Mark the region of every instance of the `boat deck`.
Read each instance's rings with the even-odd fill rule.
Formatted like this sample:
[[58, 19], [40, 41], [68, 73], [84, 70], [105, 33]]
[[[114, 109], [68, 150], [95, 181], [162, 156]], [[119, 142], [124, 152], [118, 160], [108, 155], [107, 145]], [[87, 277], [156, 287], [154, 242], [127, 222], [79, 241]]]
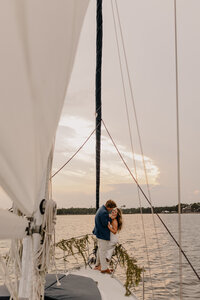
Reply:
[[102, 300], [108, 300], [112, 299], [119, 300], [129, 300], [127, 299], [134, 300], [139, 300], [132, 293], [129, 297], [125, 296], [125, 289], [122, 283], [117, 279], [108, 274], [103, 274], [99, 271], [88, 268], [83, 267], [83, 268], [76, 270], [71, 271], [65, 275], [71, 274], [89, 277], [93, 279], [97, 284], [98, 287], [101, 294]]
[[[103, 274], [98, 271], [83, 267], [82, 268], [71, 271], [65, 274], [58, 274], [60, 281], [60, 286], [57, 285], [56, 277], [55, 274], [48, 274], [46, 278], [45, 293], [45, 299], [49, 300], [50, 299], [95, 299], [108, 300], [114, 299], [117, 300], [129, 299], [130, 300], [138, 300], [132, 293], [129, 297], [125, 296], [125, 289], [121, 282], [117, 279], [108, 274]], [[5, 300], [5, 299], [9, 300], [10, 296], [9, 292], [5, 286], [0, 286], [0, 299]], [[80, 278], [86, 277], [88, 278], [84, 280]]]

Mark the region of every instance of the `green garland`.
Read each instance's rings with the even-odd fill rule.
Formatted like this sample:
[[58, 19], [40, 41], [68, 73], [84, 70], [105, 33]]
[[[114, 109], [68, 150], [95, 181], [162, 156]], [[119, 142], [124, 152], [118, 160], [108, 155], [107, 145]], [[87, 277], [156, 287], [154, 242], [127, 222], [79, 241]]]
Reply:
[[114, 264], [113, 259], [116, 255], [117, 259], [118, 263], [119, 261], [120, 266], [124, 268], [126, 272], [126, 280], [124, 284], [124, 285], [126, 289], [126, 294], [124, 295], [129, 296], [131, 293], [130, 288], [133, 288], [134, 286], [138, 286], [138, 285], [141, 280], [141, 274], [143, 270], [143, 268], [141, 268], [136, 264], [137, 260], [134, 258], [129, 256], [126, 249], [120, 244], [117, 244], [115, 248], [114, 254], [112, 259], [111, 260], [111, 264]]
[[[124, 284], [126, 290], [126, 294], [125, 295], [127, 296], [131, 294], [131, 290], [130, 289], [138, 285], [141, 279], [141, 274], [144, 268], [140, 268], [136, 263], [137, 262], [135, 258], [129, 256], [126, 249], [120, 244], [117, 244], [115, 248], [114, 254], [111, 260], [110, 264], [112, 265], [116, 264], [117, 267], [118, 262], [120, 266], [125, 269], [126, 275], [126, 280]], [[63, 250], [67, 254], [64, 256], [68, 256], [72, 255], [74, 256], [79, 255], [83, 258], [85, 265], [87, 265], [88, 257], [87, 248], [88, 250], [88, 243], [90, 243], [89, 239], [89, 235], [85, 235], [85, 236], [78, 238], [73, 238], [66, 240], [62, 240], [56, 244], [56, 247], [58, 247]], [[96, 244], [96, 239], [92, 237], [92, 239], [95, 246]], [[117, 265], [116, 263], [117, 260]]]
[[87, 260], [88, 256], [86, 252], [87, 250], [87, 246], [89, 242], [89, 237], [90, 236], [86, 235], [80, 238], [73, 238], [66, 240], [63, 239], [57, 243], [56, 242], [56, 247], [58, 247], [63, 250], [67, 254], [64, 256], [71, 256], [69, 255], [75, 256], [77, 253], [77, 255], [81, 255], [84, 261], [85, 265], [87, 265]]

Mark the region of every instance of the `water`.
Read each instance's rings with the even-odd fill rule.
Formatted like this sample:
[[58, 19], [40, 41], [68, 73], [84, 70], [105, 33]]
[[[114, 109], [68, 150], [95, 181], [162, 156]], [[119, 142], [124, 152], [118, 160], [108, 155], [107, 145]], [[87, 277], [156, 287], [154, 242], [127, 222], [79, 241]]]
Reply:
[[[143, 215], [145, 226], [145, 232], [148, 248], [148, 252], [150, 264], [150, 273], [147, 261], [147, 253], [144, 240], [144, 234], [140, 215], [124, 215], [124, 221], [123, 228], [119, 235], [119, 242], [122, 243], [129, 253], [137, 259], [139, 265], [145, 268], [145, 300], [153, 299], [153, 294], [155, 300], [180, 299], [179, 294], [179, 253], [178, 248], [155, 215], [155, 219], [158, 241], [157, 240], [151, 215]], [[182, 216], [182, 247], [186, 253], [197, 272], [200, 274], [200, 214], [186, 214]], [[92, 232], [94, 224], [94, 216], [85, 216], [69, 215], [67, 216], [58, 216], [56, 228], [56, 241], [90, 233]], [[200, 299], [200, 283], [183, 257], [182, 271], [183, 269], [183, 299], [193, 300]], [[178, 241], [178, 216], [175, 214], [161, 214], [162, 218]], [[1, 253], [5, 253], [7, 251], [9, 244], [6, 240], [0, 243]], [[133, 291], [139, 299], [142, 299], [142, 283]], [[119, 268], [117, 275], [123, 283], [125, 276]], [[60, 270], [62, 261], [58, 259], [57, 264]], [[69, 260], [67, 267], [72, 267], [73, 263]], [[161, 261], [158, 249], [159, 244], [161, 255]]]
[[[154, 300], [167, 299], [180, 299], [179, 294], [179, 252], [174, 242], [155, 215], [156, 230], [157, 228], [158, 243], [157, 240], [151, 215], [143, 215], [145, 226], [145, 231], [147, 242], [150, 265]], [[151, 282], [149, 273], [145, 243], [141, 220], [141, 215], [124, 215], [124, 221], [123, 228], [119, 235], [119, 240], [133, 257], [137, 259], [139, 265], [145, 267], [145, 299], [153, 299], [152, 293]], [[182, 246], [199, 275], [200, 273], [200, 214], [186, 214], [182, 216]], [[94, 216], [58, 216], [56, 230], [57, 236], [57, 240], [64, 238], [68, 238], [92, 232], [94, 224]], [[200, 283], [183, 257], [183, 299], [193, 300], [200, 299]], [[174, 236], [178, 239], [178, 214], [162, 214], [161, 217], [167, 225]], [[142, 283], [134, 290], [139, 299], [142, 299]], [[117, 274], [123, 282], [124, 280], [124, 274]], [[161, 255], [161, 262], [158, 248], [159, 244]]]

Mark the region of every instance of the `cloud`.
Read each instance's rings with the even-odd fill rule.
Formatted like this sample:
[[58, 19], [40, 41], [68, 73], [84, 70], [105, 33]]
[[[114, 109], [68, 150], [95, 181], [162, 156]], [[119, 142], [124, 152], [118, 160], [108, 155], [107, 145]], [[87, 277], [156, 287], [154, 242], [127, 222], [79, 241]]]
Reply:
[[[59, 123], [59, 127], [66, 127], [67, 129], [66, 133], [71, 130], [73, 134], [65, 136], [57, 136], [57, 141], [55, 149], [57, 153], [57, 149], [61, 149], [60, 145], [63, 144], [62, 149], [66, 149], [65, 158], [69, 159], [71, 155], [75, 153], [87, 138], [94, 128], [92, 122], [77, 116], [72, 116], [64, 115]], [[102, 174], [107, 177], [108, 183], [114, 177], [118, 182], [123, 181], [127, 182], [127, 181], [130, 176], [127, 170], [123, 165], [121, 160], [117, 152], [110, 139], [106, 134], [105, 130], [102, 130], [101, 157], [102, 170]], [[157, 180], [159, 175], [159, 168], [155, 164], [152, 159], [146, 156], [142, 157], [142, 155], [134, 153], [134, 157], [131, 152], [127, 150], [126, 146], [122, 145], [118, 145], [119, 150], [128, 166], [133, 166], [133, 159], [135, 160], [138, 179], [141, 184], [145, 183], [144, 161], [148, 178], [150, 184], [158, 184]], [[79, 164], [74, 163], [75, 169], [79, 166], [79, 171], [81, 166], [83, 167], [82, 172], [84, 175], [84, 168], [88, 169], [89, 168], [94, 167], [95, 153], [95, 136], [93, 135], [84, 146], [73, 160]], [[133, 167], [131, 169], [135, 176], [136, 172]], [[78, 175], [78, 171], [73, 171], [74, 175], [76, 172]], [[66, 170], [61, 173], [66, 174]]]
[[[53, 180], [54, 188], [54, 198], [64, 199], [69, 197], [74, 199], [87, 194], [88, 199], [94, 197], [95, 193], [95, 136], [94, 134], [80, 151], [62, 170]], [[59, 124], [59, 131], [61, 130], [62, 134], [57, 135], [53, 170], [55, 171], [71, 157], [79, 148], [94, 129], [94, 125], [91, 121], [79, 116], [71, 116], [64, 114]], [[105, 130], [103, 128], [102, 132], [101, 155], [101, 190], [102, 194], [108, 196], [109, 193], [119, 193], [119, 188], [123, 186], [130, 186], [135, 185], [133, 178], [130, 175], [123, 163]], [[127, 146], [118, 143], [118, 148], [127, 164], [130, 168], [135, 177], [136, 173], [133, 167], [133, 158], [134, 158], [137, 170], [138, 182], [142, 185], [146, 183], [143, 162], [145, 163], [149, 185], [158, 185], [158, 181], [160, 172], [158, 167], [150, 157], [146, 156], [143, 157], [139, 154], [135, 153], [134, 156], [127, 148]], [[72, 133], [68, 135], [67, 134], [71, 130]]]

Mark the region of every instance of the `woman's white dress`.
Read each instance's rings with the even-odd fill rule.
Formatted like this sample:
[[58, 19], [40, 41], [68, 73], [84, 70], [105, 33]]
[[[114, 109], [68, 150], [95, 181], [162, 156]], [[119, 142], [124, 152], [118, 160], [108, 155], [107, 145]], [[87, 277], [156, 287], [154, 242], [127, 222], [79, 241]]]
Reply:
[[114, 251], [115, 247], [115, 246], [118, 242], [118, 233], [114, 234], [111, 232], [110, 233], [110, 240], [108, 246], [107, 254], [106, 257], [109, 261], [110, 260]]

